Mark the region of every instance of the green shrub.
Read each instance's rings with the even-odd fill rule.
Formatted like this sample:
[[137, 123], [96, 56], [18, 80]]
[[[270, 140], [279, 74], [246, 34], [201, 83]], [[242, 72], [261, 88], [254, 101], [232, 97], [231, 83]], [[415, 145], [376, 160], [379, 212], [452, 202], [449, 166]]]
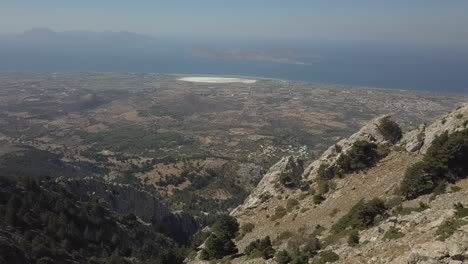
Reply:
[[406, 151], [406, 148], [404, 146], [400, 145], [395, 145], [393, 148], [394, 151], [398, 152], [402, 152]]
[[238, 250], [232, 240], [235, 238], [239, 230], [239, 225], [237, 221], [233, 216], [223, 215], [214, 223], [211, 229], [212, 233], [205, 242], [205, 246], [201, 253], [201, 259], [206, 260], [220, 259], [226, 256], [234, 254], [238, 252]]
[[283, 217], [287, 214], [287, 210], [283, 207], [281, 206], [279, 206], [275, 208], [275, 213], [270, 219], [271, 221], [275, 221], [282, 218]]
[[261, 257], [266, 260], [272, 258], [274, 255], [275, 251], [272, 247], [271, 241], [269, 237], [270, 236], [268, 236], [263, 239], [259, 239], [252, 242], [247, 246], [245, 250], [245, 254], [249, 257], [254, 258], [257, 256]]
[[458, 192], [462, 190], [462, 188], [458, 186], [451, 186], [451, 192]]
[[429, 193], [435, 190], [437, 186], [460, 179], [468, 175], [468, 163], [465, 161], [468, 160], [468, 130], [465, 130], [453, 133], [449, 135], [445, 133], [436, 138], [427, 152], [422, 162], [417, 163], [408, 168], [402, 181], [400, 187], [401, 194], [408, 198], [414, 198], [420, 195]]
[[350, 173], [367, 169], [375, 165], [376, 162], [381, 158], [377, 152], [377, 145], [366, 141], [356, 141], [351, 148], [346, 154], [343, 154], [338, 158], [337, 163], [338, 167], [345, 173]]
[[382, 144], [378, 144], [377, 146], [377, 150], [376, 150], [378, 157], [378, 159], [380, 159], [384, 158], [389, 155], [391, 151], [390, 148], [386, 145]]
[[290, 238], [295, 234], [290, 231], [287, 230], [282, 232], [276, 237], [276, 239], [273, 244], [276, 245], [278, 245], [282, 243], [282, 241], [286, 240]]
[[223, 215], [219, 217], [219, 218], [213, 225], [211, 229], [212, 232], [221, 237], [226, 237], [230, 239], [233, 239], [237, 234], [239, 230], [239, 225], [237, 221], [234, 217], [227, 215]]
[[339, 255], [332, 251], [323, 251], [315, 258], [312, 261], [313, 264], [320, 264], [331, 263], [335, 262], [339, 260]]
[[319, 179], [328, 180], [330, 180], [337, 176], [341, 176], [341, 173], [338, 167], [336, 166], [329, 166], [326, 164], [321, 164], [317, 172]]
[[348, 228], [355, 229], [361, 229], [368, 228], [374, 225], [376, 216], [381, 215], [385, 213], [387, 209], [384, 202], [380, 199], [375, 198], [367, 202], [362, 200], [350, 209], [350, 211], [333, 225], [331, 229], [332, 232], [337, 233], [344, 231]]
[[394, 208], [401, 205], [403, 201], [402, 197], [393, 197], [393, 198], [386, 200], [385, 204], [388, 209]]
[[464, 225], [468, 224], [468, 222], [467, 222], [463, 220], [454, 218], [455, 219], [450, 219], [445, 221], [441, 226], [439, 226], [435, 234], [436, 236], [436, 240], [443, 241], [444, 241], [452, 235], [454, 234], [457, 229]]
[[455, 217], [458, 218], [463, 218], [468, 216], [468, 208], [466, 208], [459, 202], [454, 204], [454, 208], [456, 211]]
[[309, 260], [308, 256], [307, 256], [304, 254], [299, 254], [294, 256], [291, 262], [291, 264], [308, 264]]
[[205, 247], [203, 249], [201, 253], [201, 257], [203, 260], [207, 260], [220, 259], [226, 256], [238, 253], [238, 250], [232, 240], [226, 237], [220, 236], [213, 233], [208, 238], [205, 243]]
[[275, 259], [278, 264], [287, 264], [291, 262], [291, 257], [287, 251], [285, 250], [281, 250], [283, 251], [280, 251], [276, 254]]
[[299, 174], [295, 175], [294, 173], [283, 173], [281, 174], [280, 174], [278, 179], [280, 183], [284, 186], [288, 188], [296, 188], [300, 186], [301, 179], [301, 175]]
[[321, 248], [321, 245], [319, 240], [318, 238], [314, 236], [310, 236], [305, 242], [304, 246], [302, 248], [302, 253], [308, 256], [308, 257], [312, 257], [316, 255], [317, 255], [318, 250], [322, 249]]
[[390, 117], [386, 117], [382, 119], [381, 120], [377, 126], [378, 131], [379, 131], [386, 140], [392, 143], [396, 142], [402, 138], [402, 133], [401, 129], [397, 123], [393, 121]]
[[251, 223], [246, 223], [242, 225], [240, 229], [240, 233], [238, 235], [235, 239], [237, 241], [238, 241], [244, 238], [245, 235], [251, 232], [252, 232], [255, 227], [255, 225]]
[[438, 228], [435, 234], [437, 240], [444, 241], [448, 238], [459, 228], [467, 224], [468, 224], [468, 222], [462, 219], [463, 218], [467, 216], [468, 216], [468, 208], [465, 208], [461, 203], [457, 203], [453, 205], [456, 211], [456, 212], [453, 218], [447, 220], [440, 226]]
[[241, 226], [241, 233], [246, 234], [252, 232], [255, 227], [255, 224], [251, 223], [246, 223]]
[[319, 180], [317, 184], [318, 185], [317, 188], [318, 194], [324, 195], [325, 194], [330, 190], [330, 181], [326, 180]]
[[383, 240], [391, 240], [398, 239], [404, 236], [404, 233], [401, 232], [393, 228], [389, 230], [384, 234]]
[[360, 240], [359, 233], [357, 230], [353, 230], [349, 235], [348, 237], [348, 241], [347, 241], [349, 246], [353, 247], [359, 244], [359, 238]]
[[288, 198], [286, 207], [288, 211], [290, 211], [294, 209], [295, 207], [299, 205], [299, 202], [295, 199], [291, 199], [293, 198], [289, 199]]
[[395, 215], [408, 215], [412, 213], [413, 212], [421, 212], [427, 209], [429, 209], [429, 205], [425, 203], [421, 202], [419, 203], [419, 207], [404, 207], [400, 204], [401, 205], [396, 206], [392, 213]]
[[314, 204], [316, 204], [317, 205], [322, 203], [325, 199], [323, 196], [324, 195], [319, 194], [317, 194], [313, 196], [313, 200]]

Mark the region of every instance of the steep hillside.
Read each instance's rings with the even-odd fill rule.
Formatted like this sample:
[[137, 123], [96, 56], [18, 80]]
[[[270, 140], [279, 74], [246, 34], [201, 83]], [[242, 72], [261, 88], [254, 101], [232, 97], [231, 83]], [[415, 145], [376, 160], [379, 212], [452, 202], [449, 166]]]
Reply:
[[198, 224], [190, 216], [178, 213], [174, 214], [149, 193], [129, 185], [109, 184], [90, 178], [79, 180], [23, 177], [15, 178], [0, 177], [0, 263], [162, 263], [181, 263], [185, 255], [183, 247], [188, 246], [192, 235], [198, 230]]
[[[293, 157], [285, 158], [271, 168], [264, 178], [243, 204], [231, 212], [240, 224], [240, 235], [234, 240], [241, 254], [224, 259], [233, 263], [392, 263], [462, 263], [468, 260], [468, 208], [468, 180], [464, 179], [468, 175], [464, 160], [468, 160], [468, 103], [428, 126], [424, 125], [403, 134], [391, 119], [385, 116], [374, 119], [352, 136], [338, 142], [323, 153], [321, 157], [305, 168], [301, 176], [297, 177], [297, 172], [302, 169], [302, 162]], [[418, 184], [419, 179], [425, 189], [419, 191], [420, 185], [409, 195], [404, 194], [408, 184]], [[204, 262], [198, 259], [191, 262]]]

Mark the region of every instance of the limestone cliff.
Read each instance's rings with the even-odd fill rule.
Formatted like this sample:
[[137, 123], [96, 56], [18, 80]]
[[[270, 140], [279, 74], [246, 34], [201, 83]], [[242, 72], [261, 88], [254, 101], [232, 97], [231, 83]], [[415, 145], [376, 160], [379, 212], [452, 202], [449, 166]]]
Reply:
[[248, 197], [243, 204], [233, 210], [231, 213], [233, 216], [242, 214], [244, 211], [254, 209], [263, 202], [269, 199], [275, 195], [276, 191], [275, 185], [278, 181], [280, 176], [288, 175], [293, 178], [299, 178], [303, 172], [304, 168], [303, 167], [304, 165], [302, 160], [298, 158], [292, 156], [288, 156], [283, 158], [269, 169], [257, 186], [253, 191]]
[[189, 215], [183, 212], [173, 213], [149, 192], [137, 188], [131, 185], [114, 183], [108, 183], [92, 177], [88, 177], [83, 179], [58, 178], [56, 181], [62, 185], [66, 190], [73, 194], [80, 200], [96, 199], [106, 204], [107, 208], [118, 213], [133, 214], [146, 224], [151, 225], [155, 230], [165, 234], [179, 242], [185, 242], [193, 234], [197, 231], [198, 227], [196, 221]]

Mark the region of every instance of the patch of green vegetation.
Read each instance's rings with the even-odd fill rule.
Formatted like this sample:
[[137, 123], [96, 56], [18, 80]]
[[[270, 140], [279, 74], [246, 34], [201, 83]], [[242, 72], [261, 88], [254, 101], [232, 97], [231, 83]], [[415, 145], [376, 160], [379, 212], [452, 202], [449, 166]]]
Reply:
[[456, 230], [461, 227], [468, 224], [468, 222], [462, 219], [463, 218], [467, 216], [468, 216], [468, 208], [465, 208], [461, 203], [457, 203], [453, 205], [456, 211], [456, 212], [454, 217], [445, 221], [441, 226], [439, 226], [435, 234], [437, 240], [442, 241], [444, 241], [455, 233]]
[[241, 226], [241, 232], [245, 234], [252, 232], [255, 227], [255, 224], [251, 223], [246, 223]]
[[435, 234], [436, 236], [436, 240], [443, 241], [444, 241], [448, 238], [453, 235], [457, 229], [467, 224], [468, 224], [468, 222], [460, 219], [451, 219], [446, 221], [440, 226], [439, 226]]
[[318, 194], [323, 195], [329, 192], [330, 188], [329, 183], [331, 182], [328, 180], [319, 180], [317, 183], [317, 188]]
[[342, 173], [339, 167], [337, 166], [330, 166], [326, 164], [321, 164], [317, 172], [319, 179], [326, 180], [330, 180], [338, 176], [341, 176]]
[[464, 115], [461, 113], [457, 114], [455, 117], [458, 119], [462, 119]]
[[[379, 145], [365, 141], [356, 141], [351, 148], [346, 154], [342, 154], [337, 160], [335, 165], [331, 166], [326, 164], [322, 164], [317, 171], [318, 177], [322, 182], [328, 182], [336, 177], [341, 177], [345, 174], [365, 170], [374, 166], [376, 162], [388, 155], [390, 151], [389, 147], [384, 145]], [[322, 191], [322, 194], [327, 193]]]
[[313, 200], [314, 204], [318, 205], [322, 203], [325, 199], [323, 195], [319, 194], [317, 194], [313, 196]]
[[385, 201], [385, 204], [388, 209], [391, 209], [401, 205], [403, 201], [403, 198], [398, 196], [389, 199]]
[[121, 128], [103, 132], [85, 134], [85, 141], [89, 144], [93, 144], [93, 147], [98, 150], [110, 150], [120, 152], [127, 152], [138, 153], [149, 150], [155, 150], [160, 148], [177, 146], [182, 145], [188, 145], [192, 144], [192, 141], [186, 139], [181, 135], [177, 133], [158, 133], [145, 130], [141, 128]]
[[395, 229], [389, 229], [384, 235], [383, 240], [393, 240], [398, 239], [404, 237], [404, 233], [401, 232]]
[[235, 218], [227, 215], [222, 215], [213, 225], [211, 229], [211, 233], [205, 243], [205, 246], [201, 252], [201, 258], [204, 260], [208, 260], [221, 259], [232, 254], [236, 254], [238, 250], [232, 240], [235, 238], [239, 230], [239, 224]]
[[337, 161], [337, 164], [341, 170], [345, 173], [350, 173], [367, 169], [375, 165], [378, 160], [382, 158], [377, 151], [377, 145], [366, 141], [356, 141], [346, 155], [345, 153], [339, 157]]
[[437, 137], [434, 141], [421, 162], [419, 162], [408, 168], [402, 181], [399, 190], [402, 195], [409, 199], [415, 198], [421, 195], [433, 192], [437, 186], [463, 178], [468, 174], [468, 163], [465, 161], [468, 160], [468, 129], [453, 133], [449, 135], [447, 132]]
[[372, 226], [376, 223], [376, 216], [380, 215], [384, 215], [387, 209], [386, 204], [381, 200], [376, 198], [366, 202], [363, 199], [354, 206], [350, 210], [347, 214], [340, 219], [332, 226], [331, 231], [334, 233], [339, 233], [344, 231], [348, 229], [363, 229], [368, 228]]
[[262, 99], [262, 103], [270, 105], [271, 104], [277, 104], [286, 102], [290, 100], [290, 98], [273, 97], [267, 97]]
[[108, 170], [91, 163], [81, 161], [79, 162], [66, 162], [63, 160], [63, 156], [30, 147], [24, 150], [7, 154], [0, 158], [0, 176], [9, 177], [31, 177], [39, 179], [40, 178], [49, 177], [53, 178], [66, 175], [68, 177], [81, 177], [95, 175], [102, 175], [108, 173]]
[[299, 174], [295, 175], [292, 173], [283, 173], [279, 175], [278, 180], [283, 186], [290, 188], [296, 188], [300, 186], [301, 179], [301, 175]]
[[290, 199], [287, 200], [287, 203], [286, 208], [289, 212], [291, 211], [299, 205], [299, 202], [295, 199], [290, 198]]
[[376, 149], [377, 155], [379, 160], [389, 155], [391, 151], [391, 148], [390, 150], [389, 146], [382, 144], [378, 144], [377, 147], [377, 151]]
[[133, 214], [122, 214], [116, 213], [106, 208], [106, 204], [94, 199], [79, 199], [64, 189], [62, 185], [52, 180], [44, 179], [40, 181], [35, 178], [11, 179], [0, 178], [1, 197], [0, 202], [0, 218], [2, 222], [15, 236], [23, 240], [18, 244], [13, 240], [3, 240], [0, 244], [0, 250], [2, 258], [8, 255], [7, 263], [85, 263], [92, 259], [95, 264], [118, 263], [113, 261], [131, 258], [138, 262], [167, 263], [183, 263], [185, 256], [185, 250], [181, 249], [170, 237], [157, 232], [152, 228], [141, 224]]
[[359, 232], [358, 230], [351, 230], [353, 231], [349, 234], [347, 244], [352, 247], [359, 245], [359, 239], [360, 241]]
[[155, 105], [145, 111], [141, 111], [141, 114], [139, 115], [150, 115], [162, 117], [166, 116], [178, 120], [183, 120], [184, 118], [184, 113], [180, 112], [172, 111], [163, 106], [159, 105]]
[[260, 257], [266, 260], [274, 257], [275, 251], [272, 246], [271, 241], [269, 236], [267, 236], [263, 239], [258, 239], [250, 243], [245, 249], [245, 255], [246, 253], [248, 259], [258, 258]]
[[394, 151], [398, 152], [402, 152], [406, 151], [406, 148], [403, 146], [399, 145], [395, 145], [393, 148]]
[[397, 123], [393, 121], [390, 117], [386, 117], [382, 119], [381, 120], [377, 126], [378, 131], [383, 135], [385, 139], [393, 144], [395, 143], [402, 138], [402, 133], [401, 129]]
[[275, 255], [275, 259], [278, 264], [286, 264], [290, 263], [292, 259], [290, 255], [287, 250], [282, 250], [276, 253], [278, 254]]
[[245, 235], [251, 232], [252, 232], [255, 227], [255, 224], [251, 223], [246, 223], [241, 226], [239, 235], [234, 239], [237, 241], [238, 241], [242, 239]]
[[321, 247], [320, 241], [313, 235], [307, 235], [302, 232], [296, 234], [288, 240], [286, 247], [288, 252], [289, 257], [291, 258], [291, 263], [304, 263], [304, 264], [308, 263], [309, 259], [317, 254]]
[[429, 205], [425, 203], [421, 202], [419, 203], [419, 207], [403, 207], [401, 204], [395, 207], [395, 209], [391, 212], [395, 215], [408, 215], [412, 213], [413, 212], [421, 212], [427, 209], [429, 209]]
[[332, 251], [322, 251], [318, 256], [313, 259], [311, 263], [314, 264], [320, 264], [333, 263], [339, 260], [339, 255]]
[[335, 244], [342, 239], [346, 238], [347, 237], [353, 232], [354, 232], [354, 229], [348, 229], [338, 233], [334, 233], [332, 232], [326, 237], [322, 240], [322, 244], [325, 249], [327, 246]]
[[462, 188], [458, 186], [452, 186], [450, 187], [451, 189], [452, 194], [453, 193], [458, 192], [462, 190]]
[[298, 196], [298, 200], [303, 200], [309, 195], [306, 193], [302, 193]]
[[283, 207], [281, 206], [279, 206], [275, 208], [275, 213], [270, 219], [271, 221], [275, 221], [282, 218], [287, 214], [287, 210]]
[[279, 234], [276, 238], [274, 242], [275, 245], [277, 245], [281, 244], [281, 242], [290, 238], [294, 235], [294, 233], [290, 231], [286, 230], [288, 231], [284, 231]]

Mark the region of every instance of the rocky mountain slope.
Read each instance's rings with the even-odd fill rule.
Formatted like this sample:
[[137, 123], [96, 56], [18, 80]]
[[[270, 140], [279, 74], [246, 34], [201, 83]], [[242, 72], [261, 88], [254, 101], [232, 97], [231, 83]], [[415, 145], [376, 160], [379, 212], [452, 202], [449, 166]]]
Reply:
[[[389, 117], [384, 116], [374, 119], [353, 135], [334, 144], [315, 161], [303, 169], [303, 162], [293, 157], [286, 157], [272, 167], [244, 203], [230, 213], [241, 225], [241, 233], [235, 242], [241, 254], [224, 259], [232, 263], [324, 263], [328, 262], [345, 263], [468, 263], [468, 209], [468, 182], [462, 159], [468, 159], [466, 148], [466, 130], [468, 126], [468, 103], [428, 125], [422, 125], [401, 135], [389, 133], [383, 127], [384, 123], [391, 124]], [[421, 160], [450, 164], [438, 168], [447, 178], [429, 192], [419, 193], [410, 199], [401, 195], [401, 182], [411, 177]], [[269, 236], [273, 249], [276, 253], [275, 257], [260, 254], [259, 243], [251, 243]], [[445, 142], [454, 142], [449, 135], [457, 136], [457, 145], [449, 145], [447, 152], [457, 157], [458, 163], [449, 163], [451, 156], [433, 154], [447, 149]], [[251, 251], [252, 247], [259, 249], [256, 254], [244, 254]], [[192, 263], [204, 263], [199, 259], [195, 258]], [[459, 174], [452, 175], [452, 170]], [[430, 159], [437, 156], [439, 160]]]
[[0, 181], [0, 263], [162, 263], [182, 263], [185, 254], [182, 246], [188, 246], [192, 236], [199, 229], [199, 224], [188, 214], [172, 212], [149, 192], [132, 185], [109, 183], [93, 178], [75, 179], [71, 178], [7, 177], [1, 176]]

